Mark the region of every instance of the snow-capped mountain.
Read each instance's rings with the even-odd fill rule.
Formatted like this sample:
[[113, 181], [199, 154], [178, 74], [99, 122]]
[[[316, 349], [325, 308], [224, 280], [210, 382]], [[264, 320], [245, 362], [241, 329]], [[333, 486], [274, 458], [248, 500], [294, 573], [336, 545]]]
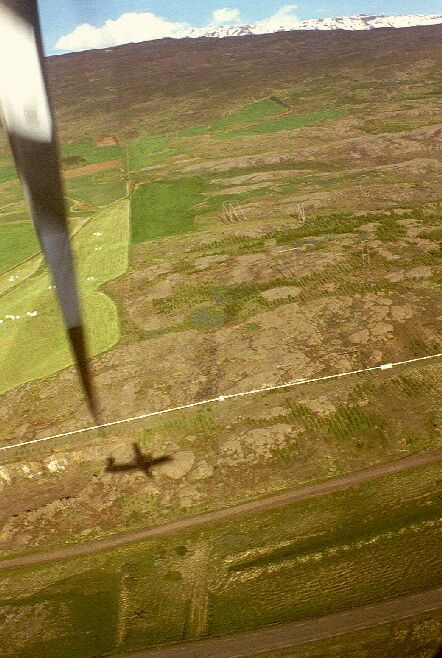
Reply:
[[355, 16], [302, 20], [291, 24], [289, 28], [283, 25], [274, 25], [269, 30], [269, 25], [260, 23], [206, 28], [189, 28], [184, 30], [180, 36], [189, 38], [206, 37], [215, 37], [219, 38], [250, 35], [291, 30], [369, 30], [377, 28], [399, 28], [417, 26], [442, 24], [442, 14], [436, 15], [411, 15], [379, 16], [362, 14]]
[[192, 27], [183, 29], [179, 35], [179, 38], [185, 38], [212, 37], [219, 38], [237, 36], [242, 36], [262, 33], [255, 29], [255, 25], [239, 25], [203, 28], [198, 28]]

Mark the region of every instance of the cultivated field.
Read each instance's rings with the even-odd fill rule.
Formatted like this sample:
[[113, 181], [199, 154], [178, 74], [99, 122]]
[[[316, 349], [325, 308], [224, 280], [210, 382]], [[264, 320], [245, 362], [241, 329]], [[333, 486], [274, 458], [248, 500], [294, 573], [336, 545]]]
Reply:
[[[46, 377], [70, 365], [72, 361], [50, 277], [46, 271], [41, 271], [41, 258], [35, 257], [7, 271], [7, 282], [13, 285], [0, 298], [0, 316], [3, 321], [0, 327], [0, 366], [2, 373], [0, 393], [26, 382]], [[123, 199], [93, 216], [83, 224], [75, 234], [72, 241], [74, 252], [77, 257], [77, 271], [81, 286], [89, 344], [93, 355], [107, 350], [118, 342], [120, 336], [117, 310], [114, 302], [97, 288], [103, 283], [126, 272], [128, 262], [129, 213], [127, 200]]]

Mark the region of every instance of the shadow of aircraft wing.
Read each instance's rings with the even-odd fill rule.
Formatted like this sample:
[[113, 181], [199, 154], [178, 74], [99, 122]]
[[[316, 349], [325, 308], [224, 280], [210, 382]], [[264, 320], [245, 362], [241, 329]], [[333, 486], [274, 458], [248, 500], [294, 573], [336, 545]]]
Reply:
[[170, 455], [166, 455], [155, 458], [150, 457], [145, 459], [142, 467], [141, 467], [147, 476], [152, 477], [152, 468], [163, 463], [169, 462], [173, 460], [173, 457]]

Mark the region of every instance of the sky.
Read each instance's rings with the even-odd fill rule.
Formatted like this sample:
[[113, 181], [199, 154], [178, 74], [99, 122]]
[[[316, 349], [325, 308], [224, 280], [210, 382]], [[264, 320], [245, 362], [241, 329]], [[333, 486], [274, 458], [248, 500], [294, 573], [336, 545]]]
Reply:
[[442, 14], [442, 0], [300, 0], [296, 3], [282, 0], [172, 0], [39, 0], [40, 13], [46, 50], [46, 54], [57, 54], [86, 47], [104, 47], [120, 42], [145, 39], [139, 37], [145, 35], [149, 38], [160, 38], [164, 36], [179, 36], [180, 30], [188, 26], [197, 27], [251, 23], [271, 24], [274, 20], [283, 21], [290, 28], [290, 22], [299, 19], [320, 18], [361, 14]]

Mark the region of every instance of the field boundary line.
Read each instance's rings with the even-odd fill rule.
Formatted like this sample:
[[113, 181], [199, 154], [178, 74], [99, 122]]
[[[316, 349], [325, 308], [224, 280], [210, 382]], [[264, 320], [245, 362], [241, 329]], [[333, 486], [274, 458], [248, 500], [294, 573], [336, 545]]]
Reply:
[[145, 419], [178, 411], [236, 398], [243, 397], [306, 384], [336, 379], [378, 370], [385, 370], [394, 368], [403, 365], [425, 361], [442, 357], [442, 353], [434, 354], [396, 362], [379, 364], [381, 365], [312, 378], [292, 380], [281, 384], [277, 384], [235, 393], [226, 394], [222, 394], [216, 397], [190, 403], [175, 406], [156, 411], [147, 412], [139, 415], [116, 420], [90, 426], [26, 441], [24, 441], [0, 447], [0, 451], [4, 451], [29, 445], [92, 431]]
[[[78, 235], [96, 216], [116, 202], [113, 202], [107, 206], [100, 208], [94, 205], [95, 210], [91, 215], [84, 218], [84, 223], [77, 227], [73, 227], [68, 236], [72, 239]], [[32, 258], [39, 257], [43, 261], [44, 257], [40, 248], [39, 250], [24, 260], [4, 271], [0, 272], [0, 276], [4, 276], [29, 262]], [[20, 280], [18, 284], [10, 288], [0, 292], [0, 298], [12, 292], [12, 290], [16, 290], [24, 284], [27, 284], [40, 268], [42, 264], [40, 261], [37, 268], [33, 271], [24, 279]], [[74, 199], [67, 197], [65, 197], [72, 200]], [[123, 200], [126, 197], [122, 197]], [[79, 221], [81, 221], [81, 217]]]

